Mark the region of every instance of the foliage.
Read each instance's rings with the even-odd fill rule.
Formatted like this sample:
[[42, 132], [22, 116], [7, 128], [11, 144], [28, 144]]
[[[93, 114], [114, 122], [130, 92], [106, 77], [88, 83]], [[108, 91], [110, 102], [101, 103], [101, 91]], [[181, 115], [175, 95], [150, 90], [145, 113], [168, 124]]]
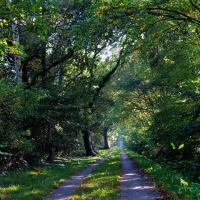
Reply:
[[12, 82], [8, 82], [5, 80], [0, 80], [0, 92], [1, 98], [0, 102], [1, 124], [0, 128], [1, 138], [1, 142], [3, 146], [4, 151], [16, 156], [20, 156], [24, 151], [29, 152], [32, 150], [32, 141], [28, 138], [30, 134], [29, 130], [24, 130], [23, 128], [24, 124], [23, 123], [26, 118], [30, 116], [34, 116], [36, 113], [35, 108], [39, 103], [39, 94], [34, 91], [24, 91], [23, 87], [20, 83]]

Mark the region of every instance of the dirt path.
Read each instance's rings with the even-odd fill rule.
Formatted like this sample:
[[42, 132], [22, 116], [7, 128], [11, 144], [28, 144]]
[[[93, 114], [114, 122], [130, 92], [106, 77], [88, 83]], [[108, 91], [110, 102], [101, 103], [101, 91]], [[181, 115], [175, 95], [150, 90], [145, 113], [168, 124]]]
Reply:
[[88, 167], [82, 171], [78, 173], [69, 179], [61, 185], [61, 186], [54, 190], [48, 195], [44, 198], [42, 199], [48, 200], [46, 199], [57, 200], [65, 200], [76, 191], [77, 187], [82, 183], [84, 178], [90, 174], [93, 169], [97, 167], [97, 166], [108, 158], [112, 153], [111, 151], [109, 154], [102, 159], [98, 161], [97, 162], [92, 164]]
[[120, 179], [120, 187], [119, 200], [155, 200], [162, 199], [161, 196], [163, 196], [159, 193], [158, 189], [155, 188], [153, 183], [149, 178], [144, 176], [136, 167], [133, 163], [125, 153], [123, 149], [121, 149], [121, 159], [122, 175]]

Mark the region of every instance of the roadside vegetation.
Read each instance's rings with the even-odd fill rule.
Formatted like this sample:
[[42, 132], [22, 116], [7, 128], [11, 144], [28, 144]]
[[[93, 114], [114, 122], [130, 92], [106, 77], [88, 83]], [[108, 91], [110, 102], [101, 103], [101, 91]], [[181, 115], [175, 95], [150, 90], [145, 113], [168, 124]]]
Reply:
[[16, 199], [25, 200], [34, 200], [41, 199], [41, 197], [45, 195], [52, 190], [56, 188], [63, 182], [79, 171], [85, 168], [90, 164], [95, 162], [104, 156], [112, 150], [112, 148], [107, 150], [100, 150], [98, 156], [92, 157], [81, 157], [69, 158], [59, 157], [55, 159], [52, 163], [46, 163], [46, 164], [28, 168], [24, 171], [18, 170], [19, 171], [5, 172], [1, 174], [0, 181], [0, 199], [9, 200], [18, 200]]
[[187, 200], [196, 200], [200, 199], [200, 184], [196, 182], [195, 182], [190, 178], [181, 174], [179, 171], [173, 170], [165, 164], [159, 164], [149, 159], [144, 156], [137, 153], [129, 150], [126, 147], [125, 150], [126, 152], [129, 156], [138, 166], [145, 174], [149, 176], [155, 180], [155, 186], [159, 188], [165, 198], [170, 200], [174, 199]]
[[117, 199], [118, 190], [118, 186], [120, 173], [120, 152], [118, 147], [111, 155], [108, 159], [95, 168], [92, 172], [77, 189], [75, 193], [68, 199], [71, 200], [78, 200], [99, 199], [103, 200], [112, 199]]

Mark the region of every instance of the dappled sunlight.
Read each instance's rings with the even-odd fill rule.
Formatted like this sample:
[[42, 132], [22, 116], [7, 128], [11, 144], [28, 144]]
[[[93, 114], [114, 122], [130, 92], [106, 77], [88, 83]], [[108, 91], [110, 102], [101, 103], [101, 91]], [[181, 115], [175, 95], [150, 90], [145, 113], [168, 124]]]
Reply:
[[[32, 186], [33, 185], [26, 186], [15, 185], [5, 188], [1, 188], [0, 191], [0, 198], [4, 199], [4, 194], [6, 197], [6, 199], [10, 200], [17, 199], [20, 195], [20, 199], [32, 199], [37, 196], [39, 198], [42, 194], [43, 193], [39, 188], [37, 189]], [[12, 195], [12, 198], [9, 198], [9, 195]], [[27, 188], [27, 190], [24, 189]]]
[[[77, 183], [72, 183], [68, 185], [64, 185], [64, 182], [68, 179], [74, 174], [78, 173], [78, 175], [74, 177], [76, 181], [83, 181], [85, 176], [81, 176], [79, 171], [80, 171], [89, 165], [90, 167], [94, 168], [98, 165], [93, 162], [98, 158], [88, 157], [81, 158], [71, 159], [59, 158], [53, 163], [43, 164], [38, 167], [33, 167], [26, 171], [22, 172], [15, 173], [15, 179], [12, 178], [12, 173], [8, 173], [7, 175], [2, 177], [5, 187], [0, 189], [1, 197], [12, 195], [10, 196], [14, 197], [10, 200], [15, 199], [14, 196], [19, 196], [20, 193], [20, 199], [31, 199], [28, 197], [32, 196], [34, 200], [46, 194], [51, 190], [63, 185], [67, 189], [71, 192], [73, 188], [77, 187]], [[5, 185], [11, 180], [16, 183], [13, 187]]]
[[18, 185], [11, 185], [11, 186], [4, 188], [6, 187], [0, 187], [0, 200], [2, 198], [3, 200], [3, 197], [8, 195], [11, 194], [18, 192], [18, 191], [20, 188], [20, 186]]
[[143, 189], [141, 190], [146, 189], [151, 189], [155, 187], [152, 186], [136, 186], [132, 189], [136, 190], [140, 189], [139, 190]]
[[30, 192], [23, 192], [21, 193], [21, 197], [23, 197], [23, 199], [28, 199], [33, 196], [41, 196], [42, 195], [42, 191], [40, 189], [36, 189], [32, 188], [31, 190], [30, 188]]
[[[84, 170], [73, 176], [68, 180], [61, 185], [50, 194], [46, 197], [49, 198], [55, 198], [53, 197], [60, 198], [66, 198], [74, 192], [92, 190], [92, 194], [96, 189], [93, 190], [93, 186], [95, 188], [97, 185], [97, 183], [99, 188], [104, 187], [105, 183], [107, 182], [106, 179], [100, 174], [99, 176], [101, 177], [96, 178], [96, 176], [91, 176], [90, 173], [91, 173], [93, 169], [95, 173], [96, 169], [95, 168], [100, 164], [104, 165], [106, 158], [111, 154], [107, 154], [109, 155], [107, 156], [95, 163], [91, 164]], [[84, 177], [89, 176], [86, 178]], [[77, 186], [81, 185], [80, 186], [80, 187]], [[85, 199], [83, 198], [82, 198], [80, 199]], [[102, 178], [102, 182], [101, 180]]]
[[155, 200], [155, 199], [160, 197], [161, 195], [158, 191], [154, 186], [154, 184], [150, 178], [144, 174], [142, 174], [140, 170], [135, 167], [132, 162], [122, 149], [121, 151], [121, 161], [122, 171], [122, 175], [120, 178], [120, 194], [119, 192], [120, 199], [123, 199], [125, 195], [129, 198], [126, 199], [132, 199], [130, 198], [134, 196], [135, 199], [140, 200]]
[[[84, 182], [80, 185], [80, 187], [76, 189], [76, 193], [69, 197], [70, 200], [75, 199], [79, 200], [79, 199], [83, 200], [92, 199], [116, 199], [118, 188], [119, 170], [120, 169], [116, 167], [119, 166], [119, 154], [116, 158], [116, 151], [113, 156], [113, 153], [106, 161], [102, 163], [96, 168], [92, 172], [87, 178], [84, 178]], [[118, 162], [113, 161], [115, 160], [118, 161]], [[116, 163], [115, 164], [115, 165], [112, 164]], [[111, 165], [109, 164], [112, 163]]]
[[118, 162], [116, 161], [115, 162], [111, 162], [107, 165], [114, 165]]

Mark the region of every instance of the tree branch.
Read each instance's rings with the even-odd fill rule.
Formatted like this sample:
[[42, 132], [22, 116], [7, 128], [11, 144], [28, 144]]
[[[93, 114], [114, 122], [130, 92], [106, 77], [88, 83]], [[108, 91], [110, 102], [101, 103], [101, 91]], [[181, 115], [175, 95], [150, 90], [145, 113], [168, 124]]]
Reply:
[[30, 89], [31, 87], [35, 85], [37, 79], [40, 75], [44, 75], [45, 74], [54, 67], [68, 59], [72, 57], [74, 53], [74, 52], [72, 49], [71, 51], [67, 53], [64, 57], [59, 60], [58, 60], [53, 63], [48, 67], [42, 71], [41, 71], [34, 75], [34, 76], [31, 82], [26, 88], [26, 89]]
[[102, 80], [98, 86], [98, 87], [95, 92], [93, 96], [93, 98], [91, 102], [89, 104], [89, 108], [92, 108], [96, 99], [99, 95], [100, 91], [105, 87], [107, 82], [109, 81], [111, 77], [115, 72], [120, 65], [121, 61], [122, 54], [124, 49], [124, 47], [123, 47], [120, 52], [119, 55], [117, 62], [114, 68], [105, 75], [102, 79]]
[[197, 9], [199, 11], [200, 11], [200, 7], [197, 5], [191, 0], [189, 0], [189, 1], [193, 7]]
[[21, 70], [22, 69], [27, 66], [28, 62], [30, 62], [33, 58], [37, 57], [35, 58], [39, 57], [39, 54], [35, 54], [35, 55], [30, 56], [26, 58], [27, 59], [23, 61], [21, 66]]
[[[183, 20], [192, 22], [192, 23], [200, 25], [200, 20], [196, 19], [191, 17], [186, 14], [176, 10], [170, 10], [166, 8], [157, 7], [155, 8], [147, 8], [148, 13], [152, 15], [159, 16], [163, 16], [171, 18], [175, 20]], [[165, 11], [167, 12], [160, 13], [157, 11]], [[174, 14], [176, 15], [173, 15]]]

